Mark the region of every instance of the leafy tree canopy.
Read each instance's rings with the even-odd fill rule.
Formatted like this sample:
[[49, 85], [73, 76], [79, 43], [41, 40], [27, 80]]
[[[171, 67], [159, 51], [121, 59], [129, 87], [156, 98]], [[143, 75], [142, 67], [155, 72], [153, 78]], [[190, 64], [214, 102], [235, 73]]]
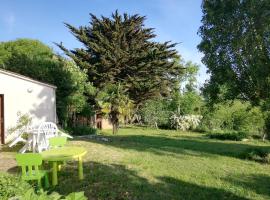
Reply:
[[208, 71], [211, 75], [210, 80], [205, 86], [205, 92], [210, 99], [215, 101], [219, 99], [221, 94], [224, 99], [242, 98], [258, 104], [260, 100], [269, 99], [270, 95], [270, 5], [270, 0], [240, 0], [219, 0], [215, 1], [211, 0], [204, 0], [202, 5], [203, 15], [202, 21], [203, 25], [200, 28], [199, 33], [203, 39], [198, 47], [200, 51], [204, 53], [203, 62], [207, 67]]
[[87, 103], [87, 99], [84, 94], [84, 92], [91, 90], [91, 85], [87, 81], [87, 75], [77, 67], [75, 63], [62, 58], [54, 54], [53, 50], [37, 40], [25, 39], [19, 39], [14, 41], [2, 42], [0, 44], [0, 68], [15, 72], [32, 78], [41, 81], [56, 85], [57, 87], [56, 93], [57, 99], [57, 112], [60, 123], [65, 126], [73, 113], [83, 112], [89, 106]]

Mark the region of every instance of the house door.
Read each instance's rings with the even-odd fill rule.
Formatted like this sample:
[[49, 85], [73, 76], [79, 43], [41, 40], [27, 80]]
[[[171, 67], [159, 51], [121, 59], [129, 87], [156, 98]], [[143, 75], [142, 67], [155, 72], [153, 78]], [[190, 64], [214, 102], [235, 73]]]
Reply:
[[0, 132], [1, 142], [3, 145], [5, 141], [4, 140], [5, 136], [4, 135], [4, 95], [2, 94], [0, 94]]

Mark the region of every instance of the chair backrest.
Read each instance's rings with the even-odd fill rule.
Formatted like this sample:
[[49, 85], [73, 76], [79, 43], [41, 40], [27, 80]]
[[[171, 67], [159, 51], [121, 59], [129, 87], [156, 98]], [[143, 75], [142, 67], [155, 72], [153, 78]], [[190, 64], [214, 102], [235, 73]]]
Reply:
[[[22, 176], [34, 177], [38, 175], [39, 171], [39, 167], [42, 163], [42, 157], [40, 154], [36, 153], [26, 153], [22, 154], [17, 154], [16, 157], [17, 164], [22, 168]], [[34, 172], [33, 170], [34, 168]]]
[[49, 142], [50, 148], [52, 148], [63, 147], [67, 142], [67, 137], [63, 136], [59, 136], [55, 137], [49, 138]]
[[43, 134], [47, 136], [48, 137], [53, 137], [57, 135], [58, 133], [58, 129], [56, 125], [57, 124], [55, 124], [51, 122], [42, 122], [39, 127], [38, 130], [38, 134]]
[[58, 134], [58, 130], [57, 125], [51, 122], [44, 122], [42, 123], [41, 123], [38, 129], [37, 144], [38, 148], [38, 152], [41, 152], [43, 150], [47, 150], [49, 147], [49, 138], [56, 137]]

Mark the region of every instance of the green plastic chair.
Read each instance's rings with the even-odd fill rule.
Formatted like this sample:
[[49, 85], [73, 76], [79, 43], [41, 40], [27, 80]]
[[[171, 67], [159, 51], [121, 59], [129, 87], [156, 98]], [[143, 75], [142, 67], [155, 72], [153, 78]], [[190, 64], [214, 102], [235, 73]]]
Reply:
[[[64, 146], [67, 142], [67, 137], [63, 136], [59, 136], [55, 137], [49, 138], [49, 145], [51, 149], [53, 148], [57, 148], [61, 147], [60, 148]], [[62, 167], [62, 165], [63, 165], [67, 164], [63, 161], [59, 162], [57, 164], [58, 171], [60, 171]]]
[[44, 178], [44, 184], [45, 188], [48, 188], [49, 186], [48, 171], [44, 170], [40, 170], [39, 167], [42, 163], [42, 157], [40, 154], [36, 153], [26, 153], [22, 154], [18, 154], [16, 155], [16, 159], [18, 166], [20, 166], [22, 170], [22, 173], [21, 178], [24, 180], [28, 181], [33, 180], [37, 180], [38, 182], [38, 186], [42, 188], [41, 179]]
[[63, 136], [59, 136], [55, 137], [49, 138], [49, 142], [50, 148], [54, 148], [63, 147], [67, 142], [67, 137]]

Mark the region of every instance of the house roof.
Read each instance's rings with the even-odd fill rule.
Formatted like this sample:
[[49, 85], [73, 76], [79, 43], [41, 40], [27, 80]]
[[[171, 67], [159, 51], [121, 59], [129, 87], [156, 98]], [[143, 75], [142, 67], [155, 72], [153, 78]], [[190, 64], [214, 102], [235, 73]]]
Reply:
[[9, 71], [8, 70], [0, 69], [0, 73], [3, 74], [17, 78], [28, 81], [41, 85], [49, 87], [54, 89], [58, 88], [54, 85], [53, 85], [46, 83], [38, 81], [23, 75]]

